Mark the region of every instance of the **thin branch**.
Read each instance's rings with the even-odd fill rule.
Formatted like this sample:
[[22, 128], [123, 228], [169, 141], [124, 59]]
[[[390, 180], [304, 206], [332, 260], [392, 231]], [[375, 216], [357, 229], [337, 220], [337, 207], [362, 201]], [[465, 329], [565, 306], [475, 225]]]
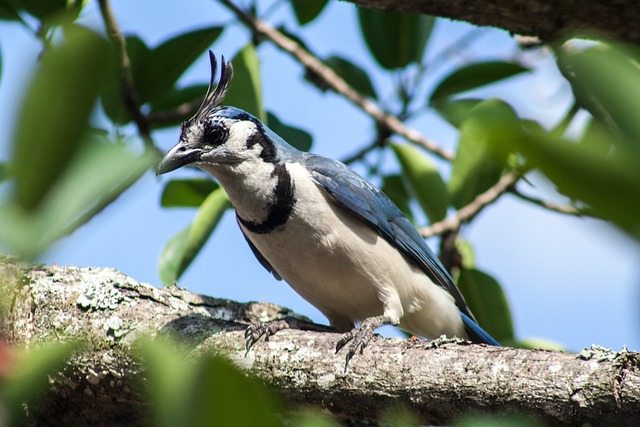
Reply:
[[299, 44], [276, 29], [269, 24], [244, 11], [230, 0], [221, 0], [222, 4], [228, 8], [255, 33], [270, 40], [278, 47], [292, 56], [300, 63], [319, 77], [332, 89], [346, 98], [373, 118], [380, 125], [416, 144], [420, 145], [438, 157], [448, 160], [452, 160], [454, 156], [451, 152], [424, 138], [417, 130], [409, 128], [397, 117], [386, 112], [379, 106], [359, 93], [349, 85], [337, 74]]
[[522, 199], [529, 202], [549, 210], [560, 213], [565, 214], [582, 217], [589, 214], [571, 205], [562, 205], [556, 204], [552, 202], [540, 199], [527, 195], [514, 188], [512, 188], [509, 192]]
[[455, 215], [444, 219], [429, 226], [419, 229], [420, 234], [424, 237], [430, 237], [434, 235], [440, 235], [447, 232], [456, 232], [461, 226], [461, 225], [470, 221], [476, 216], [487, 206], [495, 201], [504, 193], [511, 190], [521, 176], [519, 172], [515, 171], [511, 171], [500, 178], [496, 184], [483, 193], [477, 196], [472, 202], [458, 210]]
[[156, 125], [160, 126], [166, 123], [172, 123], [186, 116], [193, 116], [201, 105], [204, 97], [199, 97], [191, 102], [184, 103], [171, 110], [153, 112], [146, 115], [146, 120], [151, 126]]
[[136, 125], [145, 145], [150, 146], [154, 146], [150, 133], [150, 127], [147, 119], [141, 110], [141, 104], [132, 73], [130, 60], [126, 51], [126, 42], [124, 37], [118, 26], [108, 0], [99, 0], [99, 4], [105, 27], [109, 36], [117, 50], [120, 63], [122, 77], [121, 86], [123, 101], [126, 108]]

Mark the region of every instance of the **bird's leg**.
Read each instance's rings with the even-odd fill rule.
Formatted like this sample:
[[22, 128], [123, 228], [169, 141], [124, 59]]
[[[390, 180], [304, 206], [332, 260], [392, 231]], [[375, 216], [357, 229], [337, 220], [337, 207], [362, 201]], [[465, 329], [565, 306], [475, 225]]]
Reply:
[[351, 359], [358, 351], [362, 354], [363, 350], [367, 345], [373, 336], [376, 329], [382, 325], [391, 324], [393, 323], [386, 315], [379, 315], [381, 316], [370, 317], [363, 320], [359, 326], [344, 334], [342, 336], [338, 341], [336, 345], [336, 353], [340, 351], [347, 343], [351, 342], [346, 355], [345, 372]]
[[245, 341], [246, 351], [245, 356], [247, 355], [253, 345], [264, 335], [265, 337], [265, 341], [268, 341], [270, 336], [281, 330], [290, 328], [289, 323], [284, 319], [267, 322], [256, 322], [249, 325], [245, 331]]

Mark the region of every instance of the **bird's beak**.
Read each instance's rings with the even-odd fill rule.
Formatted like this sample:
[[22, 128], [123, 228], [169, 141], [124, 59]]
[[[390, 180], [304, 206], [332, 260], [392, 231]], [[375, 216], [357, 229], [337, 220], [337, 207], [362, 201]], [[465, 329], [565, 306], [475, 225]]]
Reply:
[[202, 150], [197, 148], [189, 147], [181, 141], [168, 151], [156, 167], [156, 176], [172, 171], [181, 167], [192, 163], [200, 159], [200, 157]]

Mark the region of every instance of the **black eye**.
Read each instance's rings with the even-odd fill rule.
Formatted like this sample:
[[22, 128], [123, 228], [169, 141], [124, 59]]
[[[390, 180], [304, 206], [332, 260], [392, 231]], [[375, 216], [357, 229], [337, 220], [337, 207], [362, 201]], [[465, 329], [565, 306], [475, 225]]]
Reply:
[[227, 130], [222, 124], [218, 123], [211, 123], [207, 122], [204, 127], [203, 136], [202, 136], [204, 144], [212, 146], [216, 146], [222, 144], [225, 140], [227, 136]]

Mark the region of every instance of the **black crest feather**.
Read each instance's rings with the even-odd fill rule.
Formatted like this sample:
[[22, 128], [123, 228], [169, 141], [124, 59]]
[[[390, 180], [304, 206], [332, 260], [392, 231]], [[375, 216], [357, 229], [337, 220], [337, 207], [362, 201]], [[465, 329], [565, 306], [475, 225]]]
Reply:
[[210, 49], [209, 55], [211, 67], [211, 76], [209, 85], [204, 99], [193, 119], [200, 119], [207, 115], [213, 109], [222, 103], [228, 91], [233, 75], [233, 68], [231, 63], [225, 62], [224, 56], [221, 56], [221, 67], [220, 78], [216, 86], [215, 82], [217, 67], [217, 61], [214, 54]]

